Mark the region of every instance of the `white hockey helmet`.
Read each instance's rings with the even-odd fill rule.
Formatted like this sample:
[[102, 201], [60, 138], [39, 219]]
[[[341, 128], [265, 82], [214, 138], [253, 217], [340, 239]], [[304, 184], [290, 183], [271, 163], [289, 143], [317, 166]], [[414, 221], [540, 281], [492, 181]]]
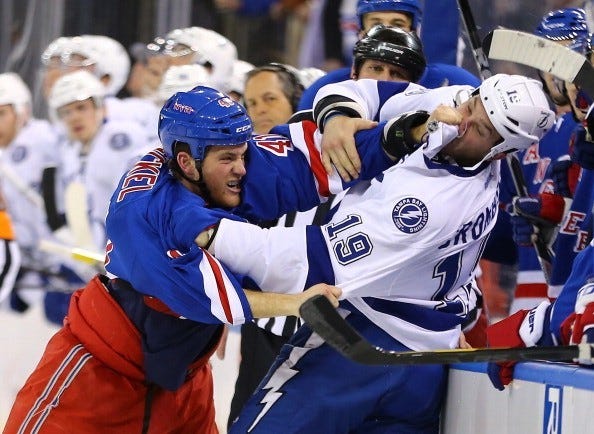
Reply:
[[68, 49], [72, 42], [72, 37], [59, 37], [51, 42], [46, 48], [43, 52], [41, 56], [41, 61], [43, 65], [47, 66], [51, 66], [62, 63], [62, 54]]
[[110, 78], [109, 82], [106, 86], [106, 95], [116, 95], [127, 82], [131, 66], [130, 59], [126, 50], [119, 42], [112, 38], [102, 35], [83, 35], [83, 38], [89, 40], [91, 44], [95, 47], [94, 53], [98, 54], [96, 61], [96, 73], [100, 78], [107, 74]]
[[326, 75], [326, 72], [318, 68], [312, 67], [307, 67], [299, 70], [300, 80], [304, 87], [306, 89], [312, 85], [316, 81], [320, 78]]
[[0, 74], [0, 105], [12, 105], [18, 116], [28, 115], [30, 108], [32, 99], [30, 90], [18, 74], [11, 72]]
[[79, 70], [60, 77], [52, 87], [48, 101], [50, 110], [50, 116], [54, 122], [58, 119], [57, 112], [59, 108], [71, 103], [78, 101], [83, 101], [92, 97], [96, 107], [101, 107], [103, 103], [103, 99], [105, 95], [105, 88], [96, 76], [86, 70]]
[[484, 81], [478, 89], [480, 98], [491, 122], [498, 133], [502, 136], [503, 140], [492, 148], [483, 160], [491, 158], [500, 153], [505, 153], [528, 148], [532, 144], [539, 141], [554, 124], [555, 120], [555, 114], [551, 109], [540, 82], [520, 75], [497, 74]]
[[233, 72], [233, 65], [237, 57], [237, 48], [231, 41], [222, 35], [212, 30], [196, 26], [186, 28], [176, 29], [167, 34], [165, 39], [169, 39], [186, 46], [196, 53], [195, 62], [207, 66], [211, 66], [212, 83], [216, 88], [224, 89], [226, 82]]
[[234, 61], [233, 68], [233, 73], [229, 78], [225, 86], [224, 93], [236, 92], [239, 96], [244, 94], [246, 74], [253, 69], [254, 69], [254, 65], [248, 62], [239, 59]]
[[206, 68], [201, 65], [195, 64], [190, 65], [182, 65], [172, 66], [168, 68], [158, 89], [159, 101], [161, 105], [177, 92], [183, 92], [188, 91], [199, 85], [210, 87], [210, 75]]

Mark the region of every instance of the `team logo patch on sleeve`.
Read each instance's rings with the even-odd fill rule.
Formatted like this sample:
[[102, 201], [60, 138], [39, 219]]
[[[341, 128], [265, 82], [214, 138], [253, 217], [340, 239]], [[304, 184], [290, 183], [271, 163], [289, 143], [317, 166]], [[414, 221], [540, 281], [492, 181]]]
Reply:
[[110, 142], [110, 147], [116, 150], [119, 150], [124, 149], [130, 146], [131, 142], [131, 141], [128, 135], [124, 133], [116, 133], [111, 137]]
[[28, 151], [26, 147], [21, 145], [19, 145], [14, 148], [11, 154], [11, 158], [13, 162], [18, 163], [24, 160], [28, 155]]
[[402, 232], [411, 234], [416, 233], [423, 229], [426, 225], [428, 220], [428, 210], [425, 204], [421, 201], [412, 197], [407, 197], [398, 202], [393, 209], [392, 214], [392, 218], [396, 227]]

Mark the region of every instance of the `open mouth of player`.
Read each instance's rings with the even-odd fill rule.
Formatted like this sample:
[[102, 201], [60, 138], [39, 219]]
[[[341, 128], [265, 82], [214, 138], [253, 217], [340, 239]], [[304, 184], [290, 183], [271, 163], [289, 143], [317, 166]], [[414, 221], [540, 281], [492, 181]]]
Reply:
[[238, 181], [234, 181], [227, 183], [228, 190], [229, 189], [235, 193], [240, 193], [241, 191], [241, 181], [237, 180]]

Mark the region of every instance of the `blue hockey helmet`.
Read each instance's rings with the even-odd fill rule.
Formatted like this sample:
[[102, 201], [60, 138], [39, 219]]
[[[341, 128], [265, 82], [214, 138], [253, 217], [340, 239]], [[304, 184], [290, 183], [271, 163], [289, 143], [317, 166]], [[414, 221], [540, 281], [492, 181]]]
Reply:
[[584, 9], [578, 8], [564, 8], [556, 10], [550, 12], [543, 17], [535, 32], [536, 35], [555, 41], [570, 40], [588, 36], [588, 28]]
[[176, 93], [166, 101], [160, 112], [158, 128], [159, 136], [168, 159], [173, 157], [174, 146], [176, 142], [183, 142], [189, 144], [192, 157], [199, 160], [204, 160], [205, 151], [208, 146], [233, 146], [243, 144], [250, 139], [252, 132], [252, 122], [240, 104], [232, 100], [226, 95], [214, 89], [203, 86], [198, 86], [189, 91]]
[[389, 11], [402, 12], [410, 14], [412, 18], [412, 30], [416, 30], [419, 26], [421, 22], [422, 10], [419, 0], [358, 0], [357, 7], [357, 14], [362, 28], [362, 21], [363, 15], [372, 12], [378, 12]]

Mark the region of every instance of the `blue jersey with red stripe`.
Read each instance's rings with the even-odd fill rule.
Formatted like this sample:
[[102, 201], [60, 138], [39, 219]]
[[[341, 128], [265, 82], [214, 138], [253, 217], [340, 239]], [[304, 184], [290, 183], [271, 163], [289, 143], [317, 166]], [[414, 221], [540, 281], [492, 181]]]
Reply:
[[[518, 157], [522, 165], [522, 169], [529, 195], [534, 196], [546, 192], [552, 193], [554, 188], [552, 179], [547, 176], [549, 165], [562, 155], [567, 154], [571, 135], [576, 123], [570, 112], [558, 118], [555, 127], [548, 132], [540, 141], [524, 151], [518, 152]], [[546, 282], [533, 246], [518, 246], [518, 279], [519, 289], [516, 295], [528, 295], [546, 297]], [[502, 182], [500, 190], [500, 198], [503, 204], [509, 204], [513, 196], [517, 196], [510, 173], [507, 167], [502, 172]], [[536, 292], [531, 292], [530, 285], [538, 284]]]
[[[280, 127], [277, 131], [286, 135], [274, 134], [256, 137], [247, 144], [247, 175], [242, 184], [242, 205], [234, 211], [209, 207], [201, 197], [188, 190], [169, 171], [163, 149], [156, 149], [146, 154], [121, 180], [111, 199], [105, 226], [108, 237], [106, 268], [109, 274], [126, 282], [111, 286], [111, 293], [141, 333], [146, 375], [152, 381], [170, 390], [175, 390], [183, 381], [190, 363], [216, 345], [218, 326], [223, 323], [240, 324], [253, 317], [242, 286], [243, 276], [233, 274], [226, 266], [194, 243], [198, 234], [214, 225], [224, 217], [237, 220], [243, 220], [231, 212], [240, 213], [256, 221], [278, 217], [288, 211], [309, 209], [323, 198], [346, 187], [336, 174], [328, 176], [321, 165], [319, 148], [320, 136], [312, 121]], [[379, 145], [384, 123], [378, 127], [358, 133], [357, 139], [363, 162], [361, 177], [368, 180], [392, 164]], [[154, 310], [167, 314], [171, 320], [155, 320]]]

